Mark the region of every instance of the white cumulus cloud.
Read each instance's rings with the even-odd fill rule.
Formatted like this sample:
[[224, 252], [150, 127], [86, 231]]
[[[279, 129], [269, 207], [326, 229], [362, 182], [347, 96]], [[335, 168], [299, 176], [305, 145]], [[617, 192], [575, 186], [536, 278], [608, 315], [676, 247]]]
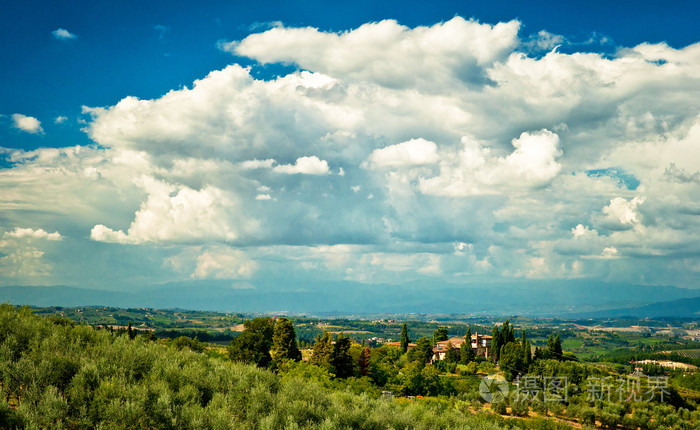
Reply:
[[436, 163], [439, 159], [437, 151], [437, 145], [433, 142], [418, 138], [383, 148], [374, 150], [362, 165], [373, 168], [387, 168], [413, 166]]
[[516, 21], [491, 25], [456, 17], [448, 21], [430, 26], [422, 26], [411, 29], [392, 20], [365, 24], [356, 29], [338, 34], [323, 32], [313, 28], [293, 28], [277, 27], [258, 34], [254, 34], [241, 41], [221, 45], [223, 49], [241, 55], [253, 58], [262, 63], [294, 63], [305, 69], [320, 72], [334, 77], [358, 81], [370, 81], [389, 87], [441, 88], [446, 84], [483, 84], [486, 79], [482, 69], [503, 58], [518, 43], [517, 34], [521, 24]]
[[43, 133], [43, 128], [41, 127], [41, 123], [37, 118], [16, 113], [12, 115], [13, 127], [28, 133], [33, 134], [39, 134]]
[[505, 157], [493, 156], [491, 149], [474, 140], [467, 138], [462, 139], [463, 148], [458, 154], [443, 154], [440, 164], [440, 174], [433, 178], [420, 178], [420, 190], [426, 194], [450, 196], [464, 196], [499, 193], [505, 190], [528, 190], [546, 185], [555, 178], [561, 169], [557, 159], [561, 154], [558, 135], [547, 130], [532, 133], [523, 131], [520, 137], [512, 140], [514, 151]]
[[645, 197], [635, 197], [630, 200], [620, 197], [616, 197], [610, 200], [610, 204], [603, 208], [603, 212], [607, 215], [609, 220], [624, 226], [632, 226], [640, 222], [638, 208], [645, 201]]
[[253, 160], [247, 160], [240, 163], [241, 168], [246, 169], [253, 169], [272, 168], [276, 160], [272, 159], [260, 160], [255, 159]]
[[[220, 46], [253, 62], [249, 69], [235, 63], [154, 99], [125, 98], [111, 106], [84, 109], [86, 130], [95, 145], [31, 150], [2, 149], [8, 165], [0, 170], [0, 229], [25, 237], [3, 236], [4, 269], [22, 266], [13, 280], [30, 279], [31, 267], [43, 267], [41, 277], [58, 270], [71, 271], [66, 258], [55, 264], [59, 247], [68, 256], [75, 245], [111, 250], [125, 267], [135, 267], [129, 256], [139, 253], [139, 264], [156, 266], [186, 248], [190, 250], [175, 273], [186, 278], [242, 276], [238, 262], [253, 261], [263, 273], [295, 269], [299, 249], [333, 250], [335, 265], [312, 258], [302, 261], [304, 270], [320, 270], [333, 279], [400, 282], [419, 276], [438, 276], [449, 281], [475, 276], [530, 277], [597, 277], [601, 279], [695, 285], [700, 261], [700, 144], [700, 43], [677, 49], [662, 43], [619, 48], [612, 54], [574, 51], [577, 45], [545, 31], [519, 37], [520, 22], [486, 24], [457, 17], [445, 22], [410, 28], [389, 19], [338, 33], [311, 28], [259, 27], [262, 32]], [[254, 78], [257, 65], [277, 62], [297, 65], [299, 70], [265, 80]], [[17, 225], [31, 226], [71, 233], [71, 240], [48, 241], [14, 230]], [[38, 119], [21, 116], [11, 124], [25, 132], [42, 133]], [[142, 245], [128, 248], [85, 242], [83, 231], [95, 241]], [[221, 243], [245, 249], [247, 257], [226, 250]], [[561, 42], [568, 45], [565, 53], [552, 48]], [[633, 264], [635, 256], [644, 256], [644, 265]]]
[[325, 175], [330, 173], [327, 161], [319, 159], [317, 156], [305, 156], [297, 159], [295, 164], [283, 165], [274, 166], [273, 171], [280, 173], [289, 174]]
[[18, 227], [13, 231], [7, 232], [3, 235], [6, 237], [17, 238], [28, 238], [45, 239], [55, 241], [60, 241], [62, 238], [61, 234], [58, 232], [49, 233], [42, 229], [22, 228]]
[[16, 285], [20, 283], [32, 284], [50, 282], [52, 272], [54, 265], [52, 261], [46, 258], [47, 251], [52, 251], [59, 247], [62, 236], [57, 232], [50, 233], [42, 229], [23, 228], [18, 227], [11, 231], [6, 231], [0, 240], [0, 285]]
[[177, 186], [147, 177], [140, 179], [141, 185], [149, 196], [136, 213], [134, 219], [126, 233], [120, 230], [116, 231], [100, 224], [94, 226], [91, 232], [91, 239], [98, 241], [138, 244], [152, 242], [157, 243], [178, 242], [187, 243], [195, 241], [210, 240], [233, 241], [238, 237], [238, 226], [234, 225], [227, 213], [234, 210], [235, 204], [221, 192], [220, 188], [208, 187], [198, 190], [182, 186]]
[[53, 36], [53, 37], [60, 40], [68, 40], [77, 38], [77, 35], [72, 33], [67, 30], [63, 28], [59, 28], [51, 32]]
[[211, 250], [207, 250], [197, 257], [196, 266], [195, 270], [192, 275], [192, 278], [201, 279], [227, 279], [248, 278], [257, 270], [257, 264], [248, 258], [244, 252], [235, 249], [218, 247]]

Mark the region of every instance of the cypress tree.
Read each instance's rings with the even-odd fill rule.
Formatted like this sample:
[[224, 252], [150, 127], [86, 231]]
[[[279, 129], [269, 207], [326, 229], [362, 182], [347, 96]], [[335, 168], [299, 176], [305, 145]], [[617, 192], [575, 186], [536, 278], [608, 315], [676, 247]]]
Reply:
[[277, 321], [274, 327], [272, 339], [272, 347], [270, 352], [272, 359], [276, 361], [291, 360], [297, 361], [301, 360], [301, 354], [296, 341], [296, 336], [293, 324], [290, 320], [284, 317], [280, 317]]
[[345, 378], [353, 376], [353, 361], [349, 351], [351, 346], [351, 340], [349, 337], [345, 337], [342, 332], [341, 332], [332, 347], [331, 359], [330, 362], [333, 373], [339, 378]]
[[547, 342], [547, 348], [549, 353], [553, 352], [555, 348], [554, 343], [554, 336], [555, 335], [551, 334], [550, 335]]
[[514, 326], [510, 322], [509, 320], [506, 320], [503, 325], [501, 332], [501, 346], [511, 342], [515, 342], [514, 330]]
[[132, 326], [131, 322], [129, 322], [127, 328], [127, 334], [130, 340], [135, 338], [135, 334], [132, 328]]
[[547, 344], [547, 349], [546, 353], [548, 358], [562, 360], [563, 358], [562, 354], [563, 354], [560, 337], [558, 333], [555, 339], [554, 334], [550, 334]]
[[313, 347], [312, 355], [310, 358], [309, 363], [321, 366], [330, 370], [333, 347], [331, 335], [328, 332], [324, 331], [323, 335], [319, 334], [316, 338], [316, 341]]
[[466, 333], [465, 340], [461, 349], [460, 354], [460, 363], [466, 364], [472, 361], [476, 358], [473, 350], [471, 346], [471, 338], [472, 334], [470, 328], [468, 328]]
[[531, 346], [529, 340], [526, 340], [524, 345], [523, 348], [523, 360], [525, 364], [526, 369], [532, 363]]
[[400, 338], [400, 348], [403, 353], [406, 353], [408, 349], [408, 345], [410, 342], [408, 335], [406, 322], [404, 322], [402, 328]]
[[525, 370], [527, 370], [527, 367], [530, 363], [530, 358], [531, 350], [530, 352], [531, 347], [529, 343], [526, 338], [525, 330], [523, 329], [521, 333], [521, 336], [520, 343], [523, 353], [522, 359], [524, 364]]
[[554, 341], [554, 348], [553, 353], [554, 357], [552, 358], [556, 358], [558, 360], [563, 360], [563, 351], [559, 334], [558, 333]]

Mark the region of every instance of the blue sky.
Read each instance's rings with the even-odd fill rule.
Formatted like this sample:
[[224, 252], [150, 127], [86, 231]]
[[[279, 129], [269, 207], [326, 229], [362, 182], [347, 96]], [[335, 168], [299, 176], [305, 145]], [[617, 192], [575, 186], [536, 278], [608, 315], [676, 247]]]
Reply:
[[[634, 45], [644, 42], [665, 42], [674, 47], [682, 47], [697, 41], [698, 7], [690, 1], [660, 3], [648, 1], [589, 2], [513, 1], [414, 2], [374, 1], [344, 2], [244, 2], [212, 1], [204, 7], [194, 2], [171, 1], [61, 2], [28, 1], [8, 3], [3, 10], [2, 38], [7, 41], [0, 52], [4, 66], [0, 72], [0, 77], [6, 85], [0, 104], [0, 112], [32, 112], [34, 117], [51, 118], [70, 114], [78, 116], [81, 106], [103, 106], [115, 103], [126, 95], [153, 98], [183, 86], [232, 62], [231, 55], [218, 50], [215, 41], [241, 39], [252, 32], [261, 30], [264, 23], [279, 21], [289, 26], [311, 26], [330, 31], [344, 31], [372, 21], [392, 18], [407, 26], [428, 25], [459, 15], [489, 23], [519, 19], [522, 23], [522, 34], [527, 35], [544, 29], [582, 43], [594, 35], [610, 39], [611, 43], [602, 49]], [[67, 146], [86, 137], [75, 127], [53, 127], [52, 138], [31, 139], [2, 130], [3, 144], [8, 147]], [[61, 27], [78, 36], [71, 40], [56, 40], [51, 33]], [[255, 64], [246, 58], [236, 58], [243, 64]]]
[[348, 280], [367, 283], [414, 281], [468, 283], [524, 279], [585, 279], [694, 287], [700, 267], [700, 148], [699, 8], [691, 2], [551, 2], [547, 1], [445, 2], [212, 2], [26, 2], [6, 4], [1, 18], [0, 77], [5, 84], [0, 101], [0, 285], [68, 285], [112, 289], [187, 280], [228, 279], [254, 287], [256, 279], [284, 275], [299, 281]]

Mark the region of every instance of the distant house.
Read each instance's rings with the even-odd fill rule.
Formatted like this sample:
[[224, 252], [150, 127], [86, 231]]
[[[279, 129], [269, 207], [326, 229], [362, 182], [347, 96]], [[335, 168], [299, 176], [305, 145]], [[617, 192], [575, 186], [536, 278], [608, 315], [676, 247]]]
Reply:
[[[492, 336], [488, 335], [480, 335], [476, 333], [471, 336], [471, 344], [470, 346], [476, 355], [485, 358], [489, 358], [491, 354], [491, 344]], [[461, 351], [465, 345], [466, 341], [465, 337], [454, 337], [447, 340], [438, 342], [433, 349], [434, 355], [433, 360], [435, 361], [444, 359], [448, 344], [451, 344], [453, 348]]]
[[453, 348], [461, 351], [462, 346], [465, 342], [465, 337], [456, 337], [447, 340], [438, 342], [433, 349], [434, 354], [433, 361], [443, 360], [449, 344], [451, 344]]

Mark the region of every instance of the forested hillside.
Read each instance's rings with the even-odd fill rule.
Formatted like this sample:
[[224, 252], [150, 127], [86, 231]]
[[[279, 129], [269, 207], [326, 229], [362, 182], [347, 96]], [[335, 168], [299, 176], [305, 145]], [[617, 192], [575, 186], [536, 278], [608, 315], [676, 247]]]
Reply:
[[[354, 394], [349, 391], [331, 391], [312, 381], [236, 363], [185, 348], [180, 349], [162, 342], [154, 342], [142, 335], [133, 337], [97, 329], [56, 317], [42, 318], [34, 315], [26, 308], [18, 310], [8, 305], [1, 305], [0, 313], [0, 428], [17, 428], [120, 429], [124, 428], [223, 429], [335, 428], [396, 429], [423, 428], [468, 428], [491, 429], [519, 427], [528, 428], [542, 425], [545, 421], [505, 419], [490, 413], [474, 413], [454, 402], [439, 401], [404, 402]], [[547, 422], [547, 429], [560, 427], [557, 423]]]
[[[697, 428], [700, 421], [698, 371], [667, 369], [653, 363], [636, 370], [628, 349], [620, 349], [607, 363], [580, 363], [575, 355], [562, 349], [561, 336], [550, 334], [546, 346], [533, 347], [524, 331], [515, 337], [514, 326], [507, 321], [492, 330], [493, 355], [486, 358], [474, 355], [471, 348], [462, 353], [449, 343], [442, 359], [435, 359], [433, 346], [449, 336], [446, 328], [435, 329], [431, 340], [423, 335], [411, 343], [407, 324], [403, 324], [400, 346], [384, 345], [375, 348], [355, 342], [341, 333], [336, 336], [326, 332], [317, 336], [312, 349], [299, 350], [293, 321], [283, 317], [247, 319], [243, 331], [225, 348], [182, 336], [174, 339], [157, 339], [152, 332], [121, 328], [114, 330], [85, 325], [57, 315], [40, 317], [27, 308], [0, 305], [0, 429], [28, 428], [105, 429], [229, 429], [332, 428], [393, 429], [475, 428], [479, 429], [600, 427], [615, 429]], [[673, 357], [695, 352], [688, 348], [674, 351]], [[465, 338], [472, 338], [468, 327]]]

